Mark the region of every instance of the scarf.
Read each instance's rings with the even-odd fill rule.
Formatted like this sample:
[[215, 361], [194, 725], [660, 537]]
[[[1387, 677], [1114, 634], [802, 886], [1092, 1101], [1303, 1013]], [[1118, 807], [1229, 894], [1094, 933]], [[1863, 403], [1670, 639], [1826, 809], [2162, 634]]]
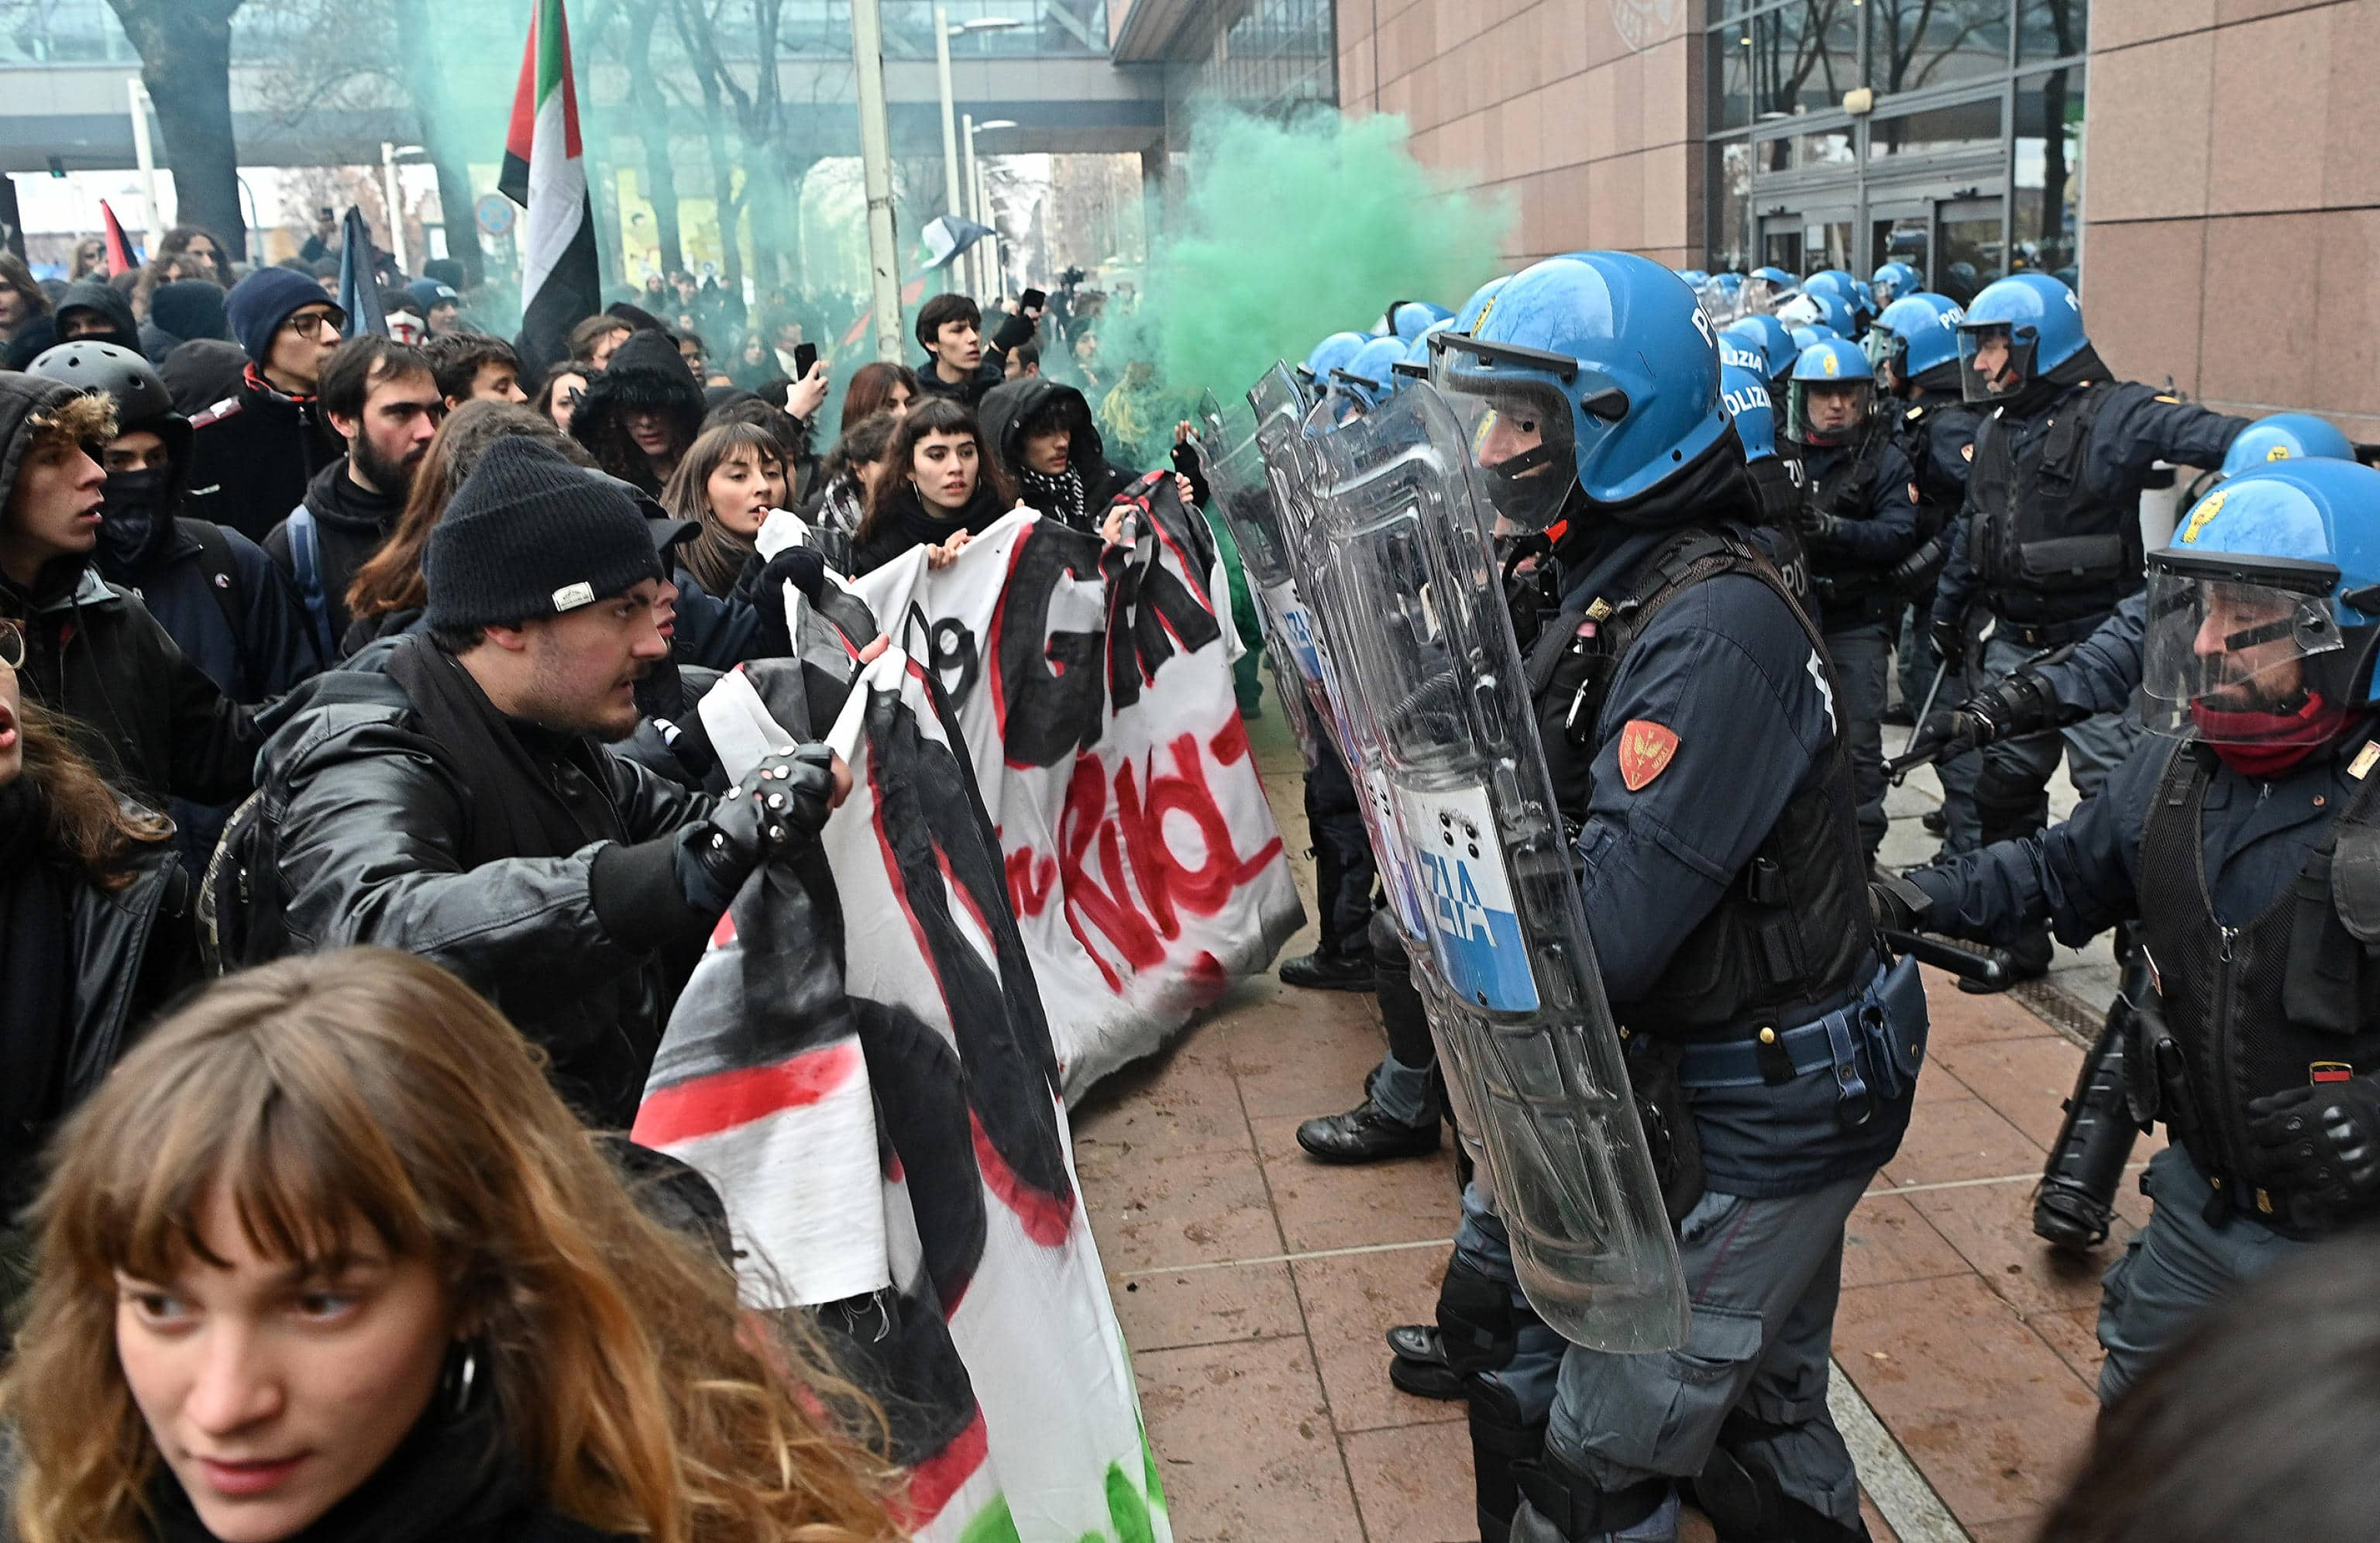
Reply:
[[929, 511], [912, 482], [905, 481], [890, 492], [882, 508], [872, 515], [869, 529], [855, 544], [854, 567], [864, 571], [883, 565], [915, 547], [943, 543], [961, 529], [978, 535], [1008, 512], [988, 480], [979, 480], [972, 498], [953, 516], [946, 517]]
[[2309, 693], [2304, 702], [2292, 711], [2224, 711], [2194, 699], [2190, 705], [2191, 716], [2204, 740], [2225, 765], [2242, 775], [2261, 780], [2274, 779], [2299, 765], [2317, 748], [2338, 737], [2347, 725], [2348, 712], [2343, 706], [2329, 703], [2318, 693]]
[[[389, 654], [386, 672], [412, 701], [422, 733], [455, 759], [471, 793], [461, 857], [466, 869], [504, 858], [567, 856], [592, 843], [620, 835], [616, 830], [594, 828], [578, 818], [554, 791], [547, 767], [539, 759], [582, 761], [580, 739], [511, 720], [499, 712], [467, 670], [423, 634], [404, 638]], [[601, 784], [601, 768], [580, 765], [578, 769]]]
[[[437, 1410], [428, 1413], [378, 1470], [289, 1543], [426, 1543], [432, 1539], [476, 1543], [535, 1537], [538, 1508], [526, 1476], [504, 1450], [492, 1399], [479, 1409], [455, 1419]], [[148, 1489], [158, 1543], [215, 1543], [177, 1478], [161, 1462]]]
[[1026, 501], [1048, 516], [1075, 530], [1090, 529], [1087, 508], [1087, 493], [1083, 476], [1070, 465], [1067, 470], [1054, 476], [1021, 465], [1017, 472]]

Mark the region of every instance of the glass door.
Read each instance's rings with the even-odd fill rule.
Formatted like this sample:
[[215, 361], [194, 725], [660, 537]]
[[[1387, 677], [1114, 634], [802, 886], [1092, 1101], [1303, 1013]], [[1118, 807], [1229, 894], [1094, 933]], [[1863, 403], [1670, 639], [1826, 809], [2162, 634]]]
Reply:
[[1940, 291], [1964, 307], [1982, 287], [2006, 274], [2005, 199], [1994, 194], [1947, 199], [1937, 203], [1935, 225], [1938, 268], [1934, 275]]
[[1852, 269], [1856, 261], [1853, 235], [1857, 227], [1854, 210], [1850, 204], [1827, 204], [1800, 209], [1776, 209], [1760, 218], [1761, 261], [1802, 275], [1826, 268]]

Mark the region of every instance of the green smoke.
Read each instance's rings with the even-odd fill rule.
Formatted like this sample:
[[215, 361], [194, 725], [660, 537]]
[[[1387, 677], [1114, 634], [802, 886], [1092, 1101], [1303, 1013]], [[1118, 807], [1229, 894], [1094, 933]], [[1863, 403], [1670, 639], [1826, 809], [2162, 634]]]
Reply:
[[1279, 358], [1299, 359], [1330, 331], [1370, 329], [1391, 301], [1417, 298], [1454, 308], [1500, 270], [1498, 254], [1513, 215], [1510, 203], [1457, 190], [1414, 158], [1402, 117], [1318, 113], [1290, 127], [1216, 109], [1202, 116], [1194, 131], [1186, 181], [1156, 228], [1139, 310], [1121, 340], [1103, 340], [1103, 355], [1150, 360], [1169, 397], [1192, 399], [1204, 387], [1231, 401]]

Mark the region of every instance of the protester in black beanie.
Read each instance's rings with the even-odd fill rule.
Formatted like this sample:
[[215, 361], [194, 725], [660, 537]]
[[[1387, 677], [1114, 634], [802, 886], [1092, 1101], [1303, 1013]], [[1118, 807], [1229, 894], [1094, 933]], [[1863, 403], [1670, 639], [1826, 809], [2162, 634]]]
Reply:
[[625, 591], [642, 580], [664, 577], [645, 516], [627, 491], [609, 480], [593, 478], [550, 446], [526, 436], [500, 441], [490, 448], [455, 493], [428, 541], [423, 567], [428, 600], [423, 620], [432, 632], [504, 625], [561, 614]]

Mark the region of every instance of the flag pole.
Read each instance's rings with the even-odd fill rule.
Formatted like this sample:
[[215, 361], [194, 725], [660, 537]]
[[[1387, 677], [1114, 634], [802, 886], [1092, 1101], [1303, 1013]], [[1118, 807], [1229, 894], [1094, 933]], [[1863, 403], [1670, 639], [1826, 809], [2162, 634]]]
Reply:
[[878, 358], [898, 363], [905, 354], [891, 164], [890, 137], [883, 68], [880, 0], [852, 0], [852, 21], [867, 208], [870, 276]]

